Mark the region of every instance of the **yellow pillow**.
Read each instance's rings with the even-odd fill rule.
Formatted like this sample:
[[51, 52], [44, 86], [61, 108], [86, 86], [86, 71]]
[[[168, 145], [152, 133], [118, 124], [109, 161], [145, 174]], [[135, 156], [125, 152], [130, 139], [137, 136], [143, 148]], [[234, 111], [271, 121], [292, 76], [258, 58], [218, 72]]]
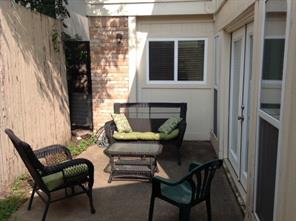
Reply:
[[116, 125], [118, 133], [119, 132], [123, 132], [127, 133], [132, 132], [132, 129], [125, 115], [126, 114], [121, 113], [119, 114], [111, 114], [112, 117]]

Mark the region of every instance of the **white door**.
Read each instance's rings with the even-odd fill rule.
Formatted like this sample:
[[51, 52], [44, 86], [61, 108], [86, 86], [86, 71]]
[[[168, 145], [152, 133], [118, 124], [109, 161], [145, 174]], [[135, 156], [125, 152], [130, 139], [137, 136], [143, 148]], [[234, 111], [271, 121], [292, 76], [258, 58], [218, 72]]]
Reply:
[[232, 34], [232, 42], [231, 65], [231, 82], [230, 105], [230, 115], [229, 130], [230, 134], [229, 145], [229, 151], [228, 156], [233, 168], [237, 175], [239, 174], [240, 160], [241, 135], [242, 125], [242, 91], [243, 86], [244, 66], [244, 56], [245, 34], [245, 29], [243, 28]]
[[250, 94], [250, 85], [252, 65], [253, 37], [253, 24], [249, 24], [232, 34], [231, 77], [230, 111], [229, 138], [229, 159], [236, 174], [238, 180], [246, 190], [247, 179], [248, 145], [249, 124]]
[[253, 24], [249, 24], [246, 28], [246, 37], [245, 60], [245, 64], [243, 90], [243, 99], [242, 104], [244, 108], [243, 109], [243, 113], [244, 120], [242, 126], [241, 160], [240, 175], [240, 179], [243, 186], [246, 190], [247, 181], [248, 165], [248, 152], [249, 140], [248, 138], [249, 134], [250, 112], [250, 88], [252, 69], [252, 64], [253, 42]]

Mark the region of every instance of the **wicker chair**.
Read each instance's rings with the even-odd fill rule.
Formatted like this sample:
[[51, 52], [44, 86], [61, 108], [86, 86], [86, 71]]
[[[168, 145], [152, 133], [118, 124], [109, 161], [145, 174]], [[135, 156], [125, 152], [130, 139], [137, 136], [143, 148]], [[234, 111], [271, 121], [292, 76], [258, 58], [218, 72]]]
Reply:
[[190, 163], [188, 174], [179, 181], [175, 182], [159, 177], [153, 177], [152, 182], [152, 191], [150, 207], [149, 214], [149, 221], [152, 221], [153, 217], [154, 203], [156, 197], [168, 202], [178, 207], [180, 212], [179, 213], [179, 219], [182, 221], [190, 221], [190, 211], [192, 207], [204, 201], [206, 202], [208, 221], [211, 221], [211, 210], [210, 193], [211, 183], [215, 173], [216, 169], [220, 168], [223, 162], [222, 160], [214, 160], [204, 164], [194, 163]]
[[[69, 150], [65, 147], [61, 145], [54, 145], [42, 148], [35, 151], [31, 149], [30, 145], [19, 139], [12, 130], [6, 128], [5, 132], [12, 142], [32, 177], [33, 181], [31, 184], [33, 189], [27, 210], [30, 210], [33, 202], [34, 195], [36, 192], [46, 204], [45, 210], [43, 214], [42, 221], [46, 220], [46, 217], [50, 203], [55, 202], [70, 197], [84, 193], [88, 195], [91, 211], [91, 213], [95, 213], [92, 196], [92, 188], [94, 181], [94, 166], [89, 160], [83, 159], [73, 159]], [[56, 199], [52, 199], [52, 192], [64, 189], [65, 193], [63, 197]], [[80, 187], [79, 190], [75, 190], [75, 187]]]

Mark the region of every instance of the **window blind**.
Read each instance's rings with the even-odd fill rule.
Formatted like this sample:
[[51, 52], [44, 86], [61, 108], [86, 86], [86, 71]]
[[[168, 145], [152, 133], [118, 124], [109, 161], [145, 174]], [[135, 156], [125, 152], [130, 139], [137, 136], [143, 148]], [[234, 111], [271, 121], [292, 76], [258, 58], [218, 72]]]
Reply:
[[154, 42], [149, 42], [149, 80], [156, 80], [161, 81], [174, 80], [174, 41], [152, 41]]
[[197, 40], [193, 41], [178, 41], [178, 80], [181, 81], [203, 81], [204, 79], [204, 52], [205, 44], [203, 40], [195, 41]]

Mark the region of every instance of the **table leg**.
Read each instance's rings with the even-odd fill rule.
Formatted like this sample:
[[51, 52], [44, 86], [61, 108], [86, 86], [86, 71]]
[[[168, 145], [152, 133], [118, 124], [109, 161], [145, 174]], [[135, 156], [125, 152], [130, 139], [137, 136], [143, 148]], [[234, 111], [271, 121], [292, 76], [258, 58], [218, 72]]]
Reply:
[[111, 168], [111, 170], [110, 175], [108, 181], [108, 183], [111, 183], [112, 181], [114, 169], [115, 164], [114, 166], [115, 161], [114, 163], [114, 157], [112, 156], [110, 156], [110, 163], [109, 161]]
[[154, 175], [155, 170], [155, 166], [153, 160], [153, 158], [151, 157], [149, 157], [150, 161], [150, 165], [151, 175], [151, 180]]

